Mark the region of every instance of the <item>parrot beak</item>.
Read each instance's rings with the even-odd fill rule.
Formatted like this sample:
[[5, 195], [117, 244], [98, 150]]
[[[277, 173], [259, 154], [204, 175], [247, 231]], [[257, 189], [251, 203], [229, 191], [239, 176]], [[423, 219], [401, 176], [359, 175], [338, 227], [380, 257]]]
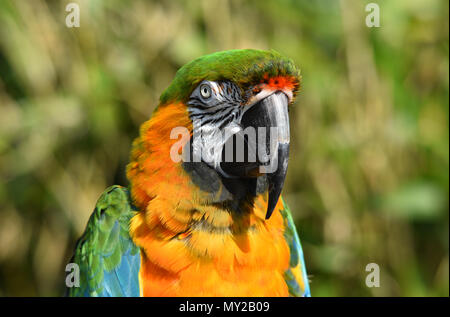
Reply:
[[[290, 132], [288, 110], [288, 97], [282, 92], [275, 92], [254, 104], [250, 106], [243, 116], [241, 122], [242, 129], [229, 138], [224, 147], [222, 154], [222, 162], [220, 166], [223, 172], [232, 177], [250, 178], [255, 177], [265, 176], [268, 184], [268, 208], [266, 214], [266, 220], [270, 217], [279, 199], [284, 183], [287, 171], [289, 155]], [[244, 159], [237, 159], [239, 148], [235, 144], [246, 144], [243, 148], [244, 152], [240, 154]], [[227, 145], [228, 149], [233, 148], [232, 157], [228, 156]], [[250, 132], [255, 131], [254, 135]]]

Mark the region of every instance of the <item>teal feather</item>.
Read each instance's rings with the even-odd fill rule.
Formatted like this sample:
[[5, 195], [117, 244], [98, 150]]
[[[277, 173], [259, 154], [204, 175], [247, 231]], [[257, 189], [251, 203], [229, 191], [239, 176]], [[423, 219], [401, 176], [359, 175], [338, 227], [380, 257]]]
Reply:
[[[306, 270], [303, 253], [299, 237], [296, 229], [295, 224], [292, 218], [291, 213], [285, 201], [283, 199], [283, 203], [284, 209], [280, 211], [285, 222], [285, 228], [284, 236], [289, 246], [290, 250], [290, 268], [286, 271], [284, 276], [289, 289], [290, 296], [300, 296], [311, 297], [309, 283]], [[296, 278], [292, 271], [299, 263], [302, 274], [303, 283], [304, 287], [302, 288], [300, 283]]]

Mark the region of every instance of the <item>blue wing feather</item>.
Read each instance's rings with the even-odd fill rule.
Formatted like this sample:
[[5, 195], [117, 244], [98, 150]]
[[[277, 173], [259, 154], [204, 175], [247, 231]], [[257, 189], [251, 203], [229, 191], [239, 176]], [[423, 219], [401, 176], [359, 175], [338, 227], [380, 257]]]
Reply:
[[285, 273], [285, 279], [289, 289], [290, 294], [293, 296], [300, 296], [309, 297], [311, 296], [310, 289], [304, 258], [303, 252], [298, 234], [290, 212], [284, 200], [283, 203], [284, 208], [281, 212], [285, 222], [285, 229], [284, 236], [290, 248], [290, 268]]
[[78, 264], [80, 275], [80, 286], [67, 288], [67, 296], [111, 296], [115, 297], [124, 296], [140, 296], [140, 290], [139, 284], [140, 254], [139, 249], [133, 242], [129, 234], [129, 222], [135, 211], [130, 199], [128, 189], [118, 186], [112, 186], [105, 191], [97, 203], [95, 209], [88, 222], [86, 230], [78, 242], [71, 262]]

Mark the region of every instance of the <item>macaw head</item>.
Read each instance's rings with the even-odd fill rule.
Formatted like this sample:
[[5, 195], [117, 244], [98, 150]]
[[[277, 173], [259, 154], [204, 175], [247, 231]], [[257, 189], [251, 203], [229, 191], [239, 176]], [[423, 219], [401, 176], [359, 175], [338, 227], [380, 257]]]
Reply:
[[220, 52], [200, 57], [180, 68], [171, 84], [161, 96], [159, 109], [168, 105], [179, 104], [185, 105], [191, 122], [190, 131], [190, 141], [184, 145], [183, 163], [186, 170], [194, 170], [197, 177], [206, 170], [195, 167], [201, 165], [213, 171], [236, 197], [242, 197], [238, 192], [243, 192], [242, 188], [251, 186], [256, 195], [262, 191], [268, 191], [268, 206], [265, 219], [270, 217], [278, 201], [285, 179], [288, 163], [290, 138], [288, 108], [293, 101], [299, 88], [300, 82], [299, 72], [291, 60], [274, 51], [246, 49]]

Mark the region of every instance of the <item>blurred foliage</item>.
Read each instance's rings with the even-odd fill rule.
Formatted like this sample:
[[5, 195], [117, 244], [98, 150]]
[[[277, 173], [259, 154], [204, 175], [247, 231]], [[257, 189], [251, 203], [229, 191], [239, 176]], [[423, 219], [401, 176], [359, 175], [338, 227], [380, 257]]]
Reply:
[[[81, 7], [81, 28], [65, 27], [65, 6], [69, 1], [1, 0], [0, 7], [0, 295], [61, 295], [64, 282], [64, 268], [100, 193], [111, 184], [127, 184], [125, 169], [132, 140], [137, 136], [139, 125], [149, 118], [163, 89], [168, 86], [178, 68], [192, 59], [210, 52], [235, 48], [275, 49], [294, 59], [302, 70], [303, 80], [302, 92], [291, 112], [292, 138], [293, 144], [285, 196], [291, 207], [302, 239], [313, 296], [420, 296], [449, 295], [449, 199], [449, 144], [448, 1], [394, 1], [380, 0], [381, 28], [368, 28], [365, 24], [365, 1], [256, 1], [118, 1], [75, 1]], [[372, 262], [380, 264], [381, 288], [367, 288], [365, 266]]]

